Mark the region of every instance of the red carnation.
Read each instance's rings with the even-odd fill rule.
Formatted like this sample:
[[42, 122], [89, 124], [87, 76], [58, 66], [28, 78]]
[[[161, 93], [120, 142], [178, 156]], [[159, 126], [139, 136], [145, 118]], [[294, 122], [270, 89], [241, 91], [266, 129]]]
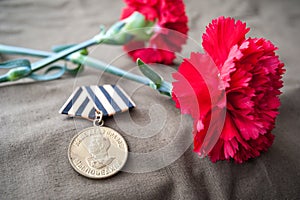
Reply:
[[127, 7], [123, 9], [121, 19], [127, 18], [129, 16], [135, 11], [137, 11], [141, 13], [145, 16], [147, 20], [155, 22], [154, 34], [150, 39], [148, 43], [141, 41], [132, 41], [124, 45], [124, 50], [131, 56], [134, 61], [138, 58], [141, 58], [144, 62], [149, 63], [157, 63], [172, 64], [175, 57], [175, 52], [180, 52], [182, 46], [186, 41], [186, 35], [188, 31], [187, 23], [188, 19], [185, 13], [185, 8], [184, 4], [182, 0], [125, 0]]
[[[282, 77], [284, 72], [283, 65], [275, 53], [277, 49], [271, 42], [264, 39], [245, 38], [246, 33], [249, 31], [245, 23], [229, 18], [221, 17], [212, 21], [207, 28], [203, 38], [202, 45], [207, 54], [192, 53], [190, 59], [185, 59], [179, 68], [178, 72], [172, 76], [178, 81], [173, 83], [173, 98], [176, 102], [176, 106], [181, 109], [182, 113], [191, 114], [194, 120], [194, 151], [200, 154], [204, 153], [201, 149], [205, 143], [205, 137], [211, 137], [207, 132], [211, 119], [212, 110], [221, 110], [220, 108], [226, 108], [224, 123], [220, 124], [216, 123], [213, 127], [223, 126], [222, 130], [212, 149], [207, 153], [213, 162], [233, 158], [236, 162], [241, 163], [251, 158], [259, 156], [262, 151], [266, 151], [272, 145], [274, 137], [271, 132], [275, 125], [275, 119], [278, 114], [278, 108], [280, 104], [279, 96], [281, 93], [279, 89], [283, 86]], [[225, 93], [226, 101], [220, 99], [222, 89]], [[207, 88], [214, 88], [213, 92], [209, 92]], [[209, 75], [211, 79], [202, 78]], [[185, 88], [192, 88], [192, 90], [185, 90]], [[197, 99], [197, 101], [192, 100], [192, 98]]]

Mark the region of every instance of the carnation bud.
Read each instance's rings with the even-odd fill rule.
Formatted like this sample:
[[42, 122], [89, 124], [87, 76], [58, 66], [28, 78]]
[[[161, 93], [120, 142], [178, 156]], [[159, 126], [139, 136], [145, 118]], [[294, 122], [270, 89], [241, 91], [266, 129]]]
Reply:
[[10, 81], [14, 81], [22, 78], [27, 76], [31, 73], [31, 69], [28, 67], [21, 66], [21, 67], [14, 68], [8, 71], [7, 75], [7, 79]]
[[102, 32], [97, 35], [94, 39], [96, 39], [98, 43], [102, 43], [116, 45], [121, 45], [125, 44], [133, 39], [136, 40], [141, 40], [145, 41], [149, 40], [153, 32], [152, 29], [154, 23], [146, 20], [144, 15], [138, 12], [134, 12], [134, 13], [129, 16], [129, 17], [117, 22], [113, 25], [104, 33]]

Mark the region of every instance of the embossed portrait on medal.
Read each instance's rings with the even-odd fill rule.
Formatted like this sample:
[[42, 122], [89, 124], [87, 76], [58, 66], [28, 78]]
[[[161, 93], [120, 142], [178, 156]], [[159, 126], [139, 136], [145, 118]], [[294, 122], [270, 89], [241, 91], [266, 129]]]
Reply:
[[111, 145], [111, 143], [109, 139], [101, 134], [96, 134], [98, 135], [95, 135], [90, 138], [90, 142], [88, 144], [87, 149], [90, 155], [90, 157], [86, 158], [86, 161], [90, 167], [97, 169], [100, 169], [109, 165], [114, 159], [116, 158], [109, 155], [108, 151]]

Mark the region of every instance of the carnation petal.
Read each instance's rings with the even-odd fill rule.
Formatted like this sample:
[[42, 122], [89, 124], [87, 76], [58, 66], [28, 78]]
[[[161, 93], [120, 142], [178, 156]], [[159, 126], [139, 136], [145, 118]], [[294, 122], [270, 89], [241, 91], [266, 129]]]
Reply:
[[202, 44], [204, 49], [214, 60], [217, 66], [221, 66], [227, 59], [230, 50], [234, 45], [239, 44], [245, 39], [245, 36], [250, 29], [246, 28], [246, 24], [240, 21], [236, 21], [232, 18], [219, 17], [218, 19], [213, 20], [211, 24], [208, 25], [206, 29], [206, 33], [203, 34], [202, 39], [203, 40]]

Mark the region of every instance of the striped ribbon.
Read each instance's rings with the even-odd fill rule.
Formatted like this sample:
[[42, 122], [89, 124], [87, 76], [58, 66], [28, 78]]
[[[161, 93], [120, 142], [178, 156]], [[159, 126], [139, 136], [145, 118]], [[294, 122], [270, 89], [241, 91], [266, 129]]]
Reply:
[[123, 112], [135, 107], [135, 104], [122, 88], [116, 85], [108, 85], [98, 86], [95, 85], [91, 86], [85, 86], [77, 87], [60, 110], [59, 113], [68, 115], [72, 117], [82, 117], [91, 120], [95, 119], [95, 111], [97, 110], [103, 112], [103, 116], [110, 116], [116, 114], [114, 113]]

